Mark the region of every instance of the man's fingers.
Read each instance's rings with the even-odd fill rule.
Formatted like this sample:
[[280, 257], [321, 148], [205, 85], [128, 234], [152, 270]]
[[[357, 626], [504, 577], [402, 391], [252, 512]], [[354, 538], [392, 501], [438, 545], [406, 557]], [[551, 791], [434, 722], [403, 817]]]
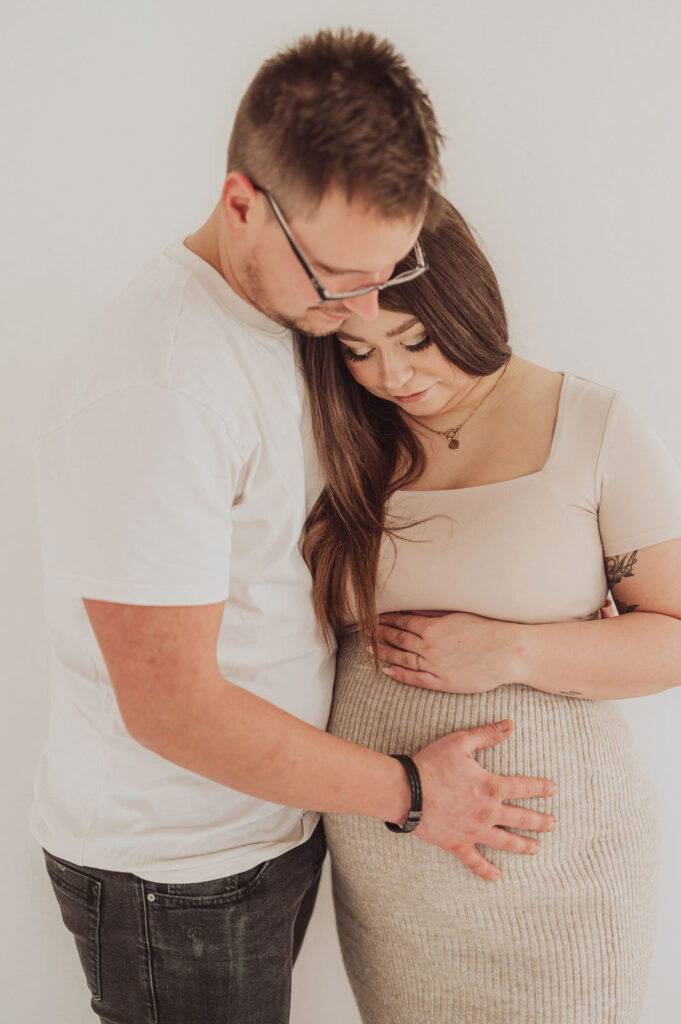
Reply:
[[497, 776], [501, 791], [501, 799], [505, 801], [554, 796], [558, 792], [558, 787], [552, 780], [535, 778], [513, 777], [503, 777]]
[[509, 718], [501, 722], [485, 724], [472, 729], [466, 730], [468, 751], [472, 752], [490, 747], [499, 743], [508, 738], [515, 727], [513, 723]]
[[502, 804], [501, 812], [497, 817], [497, 825], [522, 831], [547, 832], [553, 831], [557, 825], [557, 821], [552, 815], [526, 808], [506, 804]]
[[451, 848], [451, 852], [463, 862], [465, 866], [485, 880], [496, 881], [501, 878], [501, 873], [497, 867], [483, 857], [474, 845], [468, 846], [458, 845]]
[[487, 834], [484, 839], [484, 844], [508, 853], [528, 855], [534, 855], [540, 851], [541, 845], [537, 840], [519, 835], [504, 828], [494, 827]]

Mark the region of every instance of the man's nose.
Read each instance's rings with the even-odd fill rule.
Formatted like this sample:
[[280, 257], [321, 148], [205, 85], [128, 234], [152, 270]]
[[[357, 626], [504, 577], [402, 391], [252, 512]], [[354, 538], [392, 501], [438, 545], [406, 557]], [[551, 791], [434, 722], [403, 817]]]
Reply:
[[373, 290], [365, 294], [349, 298], [343, 299], [343, 305], [353, 313], [356, 313], [364, 319], [371, 321], [377, 317], [379, 310], [379, 294], [377, 290]]

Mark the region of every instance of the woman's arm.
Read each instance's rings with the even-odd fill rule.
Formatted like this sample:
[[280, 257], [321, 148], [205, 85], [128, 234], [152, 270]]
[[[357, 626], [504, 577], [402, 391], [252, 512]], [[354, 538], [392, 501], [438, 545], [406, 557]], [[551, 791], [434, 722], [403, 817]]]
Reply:
[[605, 559], [608, 582], [620, 614], [614, 618], [565, 623], [519, 624], [498, 621], [464, 613], [454, 613], [436, 618], [413, 615], [382, 615], [380, 656], [387, 663], [386, 672], [398, 681], [427, 688], [465, 693], [480, 692], [508, 683], [523, 683], [547, 692], [587, 699], [629, 698], [659, 692], [681, 683], [681, 538]]

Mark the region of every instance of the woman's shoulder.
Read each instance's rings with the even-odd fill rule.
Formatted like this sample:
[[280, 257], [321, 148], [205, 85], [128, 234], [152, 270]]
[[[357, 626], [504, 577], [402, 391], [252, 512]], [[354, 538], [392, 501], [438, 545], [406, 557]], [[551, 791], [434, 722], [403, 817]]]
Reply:
[[553, 390], [557, 386], [562, 389], [562, 383], [567, 381], [568, 389], [575, 395], [591, 396], [594, 401], [611, 402], [618, 393], [616, 389], [608, 385], [598, 382], [569, 370], [555, 370], [514, 356], [514, 361], [519, 371], [525, 378], [527, 384], [538, 390]]
[[547, 414], [553, 409], [553, 421], [559, 429], [564, 422], [577, 419], [598, 429], [603, 427], [613, 405], [621, 396], [615, 389], [567, 370], [558, 371], [524, 360], [514, 359], [516, 386], [511, 401], [520, 410], [546, 408]]
[[563, 377], [569, 379], [574, 390], [580, 394], [591, 395], [596, 399], [600, 399], [606, 401], [612, 401], [620, 392], [615, 388], [602, 382], [598, 382], [570, 371], [563, 371]]
[[612, 410], [621, 397], [615, 389], [567, 370], [556, 371], [523, 360], [518, 367], [518, 375], [521, 385], [518, 389], [518, 401], [538, 409], [545, 407], [547, 411], [553, 410], [553, 439], [549, 461], [551, 468], [591, 464], [598, 455]]
[[600, 450], [614, 409], [622, 399], [622, 395], [614, 388], [566, 370], [563, 374], [559, 421], [562, 434], [571, 439], [570, 443], [572, 447], [580, 448], [585, 456], [587, 452], [596, 452]]
[[559, 396], [560, 407], [564, 415], [587, 415], [589, 412], [599, 420], [607, 417], [613, 404], [619, 402], [623, 397], [619, 391], [611, 386], [598, 382], [569, 370], [558, 371], [524, 360], [518, 360], [518, 369], [524, 378], [523, 390], [527, 396], [532, 395], [535, 400], [543, 396]]

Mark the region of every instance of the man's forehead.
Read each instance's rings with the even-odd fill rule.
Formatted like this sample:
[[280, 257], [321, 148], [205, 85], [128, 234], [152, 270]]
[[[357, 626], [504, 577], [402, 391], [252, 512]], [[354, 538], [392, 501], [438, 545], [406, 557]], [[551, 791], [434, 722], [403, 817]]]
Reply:
[[337, 189], [325, 195], [313, 213], [304, 218], [291, 219], [291, 227], [297, 240], [319, 267], [333, 273], [371, 273], [398, 262], [409, 253], [417, 239], [423, 223], [423, 216], [401, 219], [389, 218], [358, 197], [350, 200]]

